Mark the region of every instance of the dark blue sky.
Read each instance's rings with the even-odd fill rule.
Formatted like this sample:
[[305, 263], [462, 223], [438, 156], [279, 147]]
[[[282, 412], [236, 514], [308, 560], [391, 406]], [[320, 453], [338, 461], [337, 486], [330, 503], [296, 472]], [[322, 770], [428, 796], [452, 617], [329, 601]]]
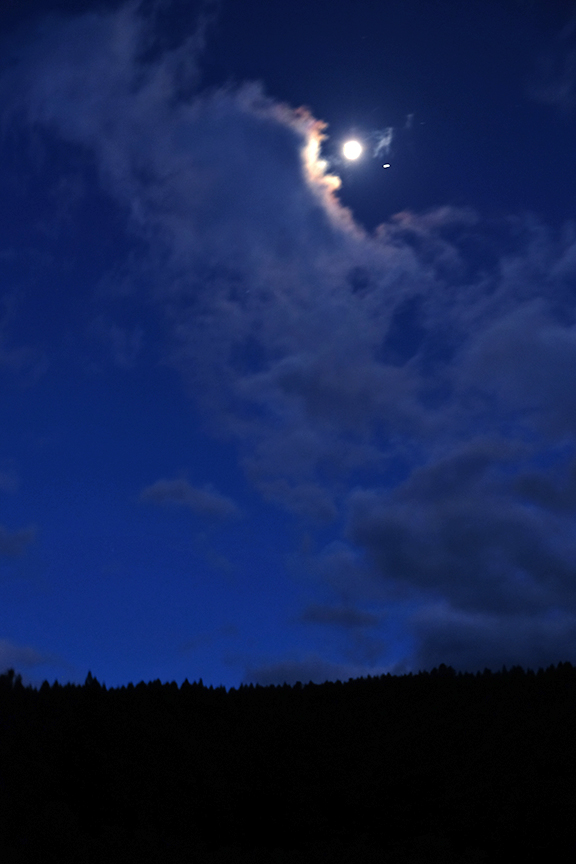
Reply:
[[[538, 0], [413, 0], [271, 3], [267, 0], [108, 2], [5, 2], [0, 13], [0, 389], [0, 667], [16, 667], [29, 680], [84, 680], [88, 669], [109, 686], [144, 679], [199, 679], [216, 685], [335, 678], [428, 668], [444, 661], [462, 670], [576, 660], [576, 182], [576, 18], [569, 3]], [[365, 147], [355, 163], [344, 160], [341, 146], [352, 137]]]

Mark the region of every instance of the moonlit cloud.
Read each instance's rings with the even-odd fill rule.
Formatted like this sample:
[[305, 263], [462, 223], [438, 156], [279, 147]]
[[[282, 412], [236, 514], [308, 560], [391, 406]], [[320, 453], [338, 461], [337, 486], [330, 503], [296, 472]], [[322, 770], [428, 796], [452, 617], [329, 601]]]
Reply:
[[375, 142], [372, 156], [377, 157], [382, 154], [387, 155], [389, 154], [393, 138], [394, 131], [392, 126], [374, 134]]
[[[529, 216], [491, 222], [471, 210], [446, 207], [424, 214], [401, 213], [373, 234], [366, 233], [337, 199], [338, 178], [327, 175], [318, 153], [325, 127], [308, 113], [274, 101], [255, 83], [197, 93], [199, 37], [152, 60], [141, 60], [147, 25], [130, 4], [116, 12], [52, 20], [19, 49], [20, 62], [5, 74], [1, 92], [10, 116], [93, 154], [103, 189], [128, 215], [128, 229], [147, 244], [145, 302], [163, 322], [162, 362], [176, 369], [213, 427], [237, 440], [245, 475], [262, 496], [309, 521], [345, 524], [340, 541], [396, 602], [403, 605], [418, 645], [406, 664], [455, 663], [486, 666], [485, 657], [551, 662], [576, 649], [576, 546], [568, 515], [575, 505], [573, 478], [557, 479], [563, 467], [550, 469], [552, 456], [574, 473], [576, 339], [572, 287], [576, 269], [576, 239], [568, 233], [557, 237]], [[196, 513], [225, 517], [239, 512], [235, 502], [210, 488], [197, 489], [184, 480], [159, 480], [142, 491], [142, 500], [187, 506]], [[358, 665], [337, 667], [315, 658], [250, 666], [246, 681], [315, 680], [361, 674]], [[99, 319], [95, 331], [111, 342], [118, 365], [136, 364], [144, 332]], [[370, 626], [371, 616], [338, 607], [309, 607], [305, 620], [342, 627]], [[1, 530], [0, 552], [19, 555], [33, 536]], [[349, 567], [346, 589], [352, 602], [365, 596], [365, 582]], [[387, 152], [393, 134], [388, 129], [377, 142], [377, 152]], [[336, 568], [323, 576], [326, 584], [336, 582]], [[562, 636], [556, 644], [552, 635], [560, 620]], [[181, 98], [183, 68], [186, 73], [186, 98]]]

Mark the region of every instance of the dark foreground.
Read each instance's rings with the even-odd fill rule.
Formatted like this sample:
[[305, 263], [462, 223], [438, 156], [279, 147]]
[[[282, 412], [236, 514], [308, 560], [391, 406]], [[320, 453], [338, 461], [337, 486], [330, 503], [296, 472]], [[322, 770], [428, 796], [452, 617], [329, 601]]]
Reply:
[[0, 677], [0, 863], [5, 864], [153, 862], [157, 864], [265, 864], [388, 864], [472, 864], [509, 860], [576, 861], [576, 667], [561, 664], [537, 673], [516, 670], [457, 676], [447, 667], [414, 676], [372, 678], [300, 687], [245, 687], [227, 692], [202, 686], [153, 683], [108, 690], [90, 676], [83, 687], [44, 684], [39, 691], [24, 688], [12, 671]]

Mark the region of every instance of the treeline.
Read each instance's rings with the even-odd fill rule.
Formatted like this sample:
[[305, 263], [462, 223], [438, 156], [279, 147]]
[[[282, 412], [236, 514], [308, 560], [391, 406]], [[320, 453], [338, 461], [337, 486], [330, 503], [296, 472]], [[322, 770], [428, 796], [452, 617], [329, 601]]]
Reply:
[[463, 675], [444, 665], [431, 672], [292, 686], [242, 686], [228, 691], [188, 682], [163, 684], [159, 681], [108, 689], [89, 674], [84, 685], [45, 683], [37, 690], [26, 686], [12, 670], [0, 677], [0, 862], [52, 862], [132, 862], [161, 864], [349, 864], [427, 864], [431, 862], [477, 864], [510, 859], [574, 861], [576, 853], [576, 667], [564, 663], [536, 672], [514, 669]]

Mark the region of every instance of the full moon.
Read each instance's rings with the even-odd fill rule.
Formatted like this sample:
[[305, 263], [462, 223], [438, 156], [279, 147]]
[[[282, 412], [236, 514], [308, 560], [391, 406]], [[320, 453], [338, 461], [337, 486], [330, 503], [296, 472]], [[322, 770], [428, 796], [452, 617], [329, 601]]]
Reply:
[[344, 144], [343, 149], [343, 154], [346, 159], [350, 160], [354, 160], [358, 159], [362, 152], [362, 145], [356, 140], [349, 140]]

